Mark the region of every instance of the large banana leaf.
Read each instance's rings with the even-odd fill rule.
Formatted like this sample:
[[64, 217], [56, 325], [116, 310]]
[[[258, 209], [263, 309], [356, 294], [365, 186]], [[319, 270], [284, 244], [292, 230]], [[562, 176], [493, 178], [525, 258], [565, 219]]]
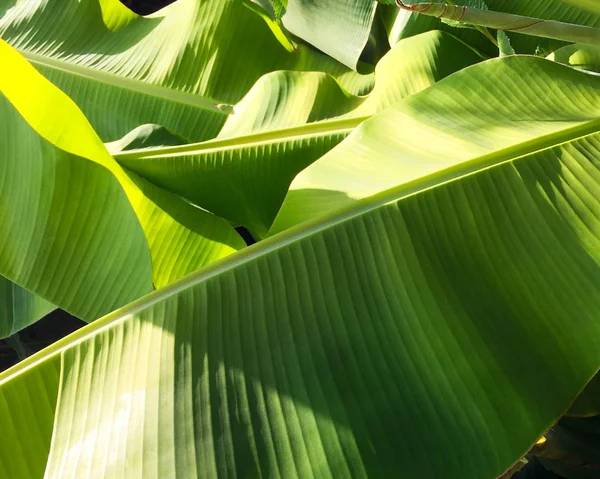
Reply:
[[1, 276], [0, 277], [0, 339], [7, 337], [34, 323], [50, 312], [55, 309], [54, 305]]
[[[81, 318], [89, 321], [109, 312], [149, 291], [152, 282], [158, 287], [244, 246], [242, 239], [225, 221], [195, 207], [176, 196], [122, 169], [110, 155], [79, 109], [70, 99], [43, 77], [16, 51], [0, 40], [0, 89], [7, 113], [4, 146], [7, 150], [2, 166], [7, 169], [4, 178], [14, 176], [20, 181], [4, 181], [2, 195], [2, 256], [1, 274]], [[23, 221], [23, 210], [29, 214], [29, 222]], [[73, 244], [81, 250], [77, 253], [72, 252]], [[106, 284], [114, 285], [102, 292]], [[67, 165], [59, 170], [58, 163]], [[31, 163], [23, 162], [22, 155]]]
[[[424, 148], [437, 141], [450, 156], [460, 137], [462, 150], [482, 151], [485, 120], [491, 132], [510, 140], [515, 134], [510, 116], [491, 116], [485, 108], [471, 108], [462, 94], [445, 86], [455, 80], [468, 89], [500, 65], [532, 75], [534, 88], [544, 90], [548, 64], [554, 76], [574, 75], [580, 87], [573, 90], [552, 89], [563, 97], [566, 112], [582, 111], [576, 120], [555, 122], [569, 128], [558, 135], [549, 115], [561, 112], [548, 103], [548, 124], [522, 148], [508, 147], [503, 154], [456, 165], [452, 175], [423, 172], [424, 176], [245, 249], [105, 317], [0, 375], [0, 475], [5, 477], [61, 479], [191, 477], [341, 477], [496, 478], [534, 444], [571, 403], [599, 367], [600, 297], [595, 291], [600, 280], [600, 134], [581, 122], [596, 97], [596, 79], [544, 60], [507, 58], [474, 67], [400, 103], [414, 105], [410, 113], [423, 121], [431, 112], [425, 99], [445, 93], [446, 101], [436, 113], [438, 131], [411, 128], [408, 114], [395, 116], [394, 132], [409, 131]], [[384, 158], [399, 147], [394, 136], [364, 128], [364, 140], [374, 156]], [[500, 75], [499, 84], [516, 95], [525, 110], [529, 92], [509, 87]], [[513, 119], [528, 128], [527, 111]], [[369, 124], [390, 116], [383, 111]], [[347, 158], [360, 164], [359, 152]]]
[[[0, 147], [0, 274], [80, 317], [94, 319], [128, 303], [151, 290], [151, 265], [144, 233], [120, 185], [107, 169], [87, 159], [82, 151], [70, 147], [69, 142], [84, 141], [81, 131], [83, 125], [70, 118], [68, 110], [56, 111], [50, 91], [47, 96], [35, 78], [27, 74], [27, 67], [45, 83], [48, 83], [13, 50], [0, 40], [0, 113], [2, 125]], [[71, 122], [56, 121], [63, 112]], [[21, 109], [14, 103], [22, 103]]]
[[42, 0], [34, 2], [27, 0], [0, 0], [0, 36], [26, 56], [43, 74], [70, 96], [81, 109], [104, 141], [116, 140], [141, 124], [152, 123], [159, 124], [190, 140], [199, 141], [214, 138], [224, 123], [231, 105], [238, 102], [261, 75], [279, 69], [324, 70], [343, 77], [344, 85], [360, 93], [370, 84], [369, 78], [363, 78], [334, 61], [303, 46], [293, 53], [286, 52], [260, 17], [245, 6], [241, 0], [180, 0], [148, 17], [138, 17], [116, 0]]
[[323, 73], [276, 72], [262, 77], [241, 102], [236, 105], [235, 112], [228, 119], [216, 140], [198, 144], [144, 151], [132, 151], [114, 156], [122, 165], [164, 188], [174, 192], [219, 215], [247, 227], [258, 239], [266, 235], [294, 176], [338, 143], [365, 119], [409, 95], [422, 90], [450, 74], [480, 60], [474, 52], [451, 35], [435, 31], [410, 38], [398, 44], [377, 65], [375, 87], [369, 96], [359, 98], [346, 93], [333, 78]]
[[[273, 233], [353, 203], [358, 200], [418, 179], [430, 174], [449, 179], [484, 164], [492, 164], [550, 148], [565, 142], [576, 142], [579, 137], [600, 131], [600, 78], [536, 57], [511, 57], [481, 63], [450, 76], [425, 92], [409, 97], [356, 129], [348, 140], [301, 172], [294, 180], [272, 228]], [[348, 167], [347, 157], [353, 157], [352, 168]], [[389, 145], [388, 150], [382, 151], [381, 143]]]

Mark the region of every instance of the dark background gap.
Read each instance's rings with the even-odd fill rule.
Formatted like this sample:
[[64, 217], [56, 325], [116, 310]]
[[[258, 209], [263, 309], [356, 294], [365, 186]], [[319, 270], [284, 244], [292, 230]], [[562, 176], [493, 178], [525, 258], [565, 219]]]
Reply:
[[[29, 351], [32, 354], [50, 345], [87, 324], [82, 321], [62, 310], [57, 309], [32, 325], [24, 329], [17, 334], [20, 341]], [[4, 340], [0, 340], [0, 372], [16, 364], [19, 360], [17, 354], [9, 344]]]
[[176, 0], [119, 0], [126, 6], [136, 13], [140, 15], [147, 15], [153, 13], [170, 4]]

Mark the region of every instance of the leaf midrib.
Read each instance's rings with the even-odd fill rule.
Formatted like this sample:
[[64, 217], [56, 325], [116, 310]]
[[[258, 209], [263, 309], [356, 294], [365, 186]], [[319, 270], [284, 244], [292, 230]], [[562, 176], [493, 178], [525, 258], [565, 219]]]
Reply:
[[373, 116], [365, 116], [315, 122], [304, 125], [293, 127], [270, 130], [241, 136], [210, 140], [203, 142], [176, 146], [140, 149], [117, 153], [112, 156], [117, 160], [130, 159], [156, 159], [173, 157], [187, 154], [191, 155], [243, 148], [272, 143], [284, 142], [326, 135], [333, 135], [352, 131], [362, 123]]
[[600, 131], [600, 118], [576, 126], [526, 141], [498, 151], [469, 160], [397, 186], [360, 200], [355, 203], [335, 211], [325, 217], [309, 220], [213, 263], [135, 301], [111, 313], [51, 345], [0, 374], [0, 387], [11, 379], [60, 353], [65, 350], [82, 342], [119, 322], [193, 286], [197, 285], [241, 265], [338, 224], [376, 209], [393, 201], [398, 201], [505, 164], [526, 156], [592, 135]]
[[225, 116], [229, 114], [217, 107], [217, 105], [226, 103], [206, 97], [172, 89], [164, 86], [155, 85], [135, 79], [124, 77], [119, 75], [98, 70], [90, 67], [73, 64], [63, 60], [51, 58], [24, 50], [17, 49], [23, 56], [34, 65], [45, 67], [106, 84], [169, 101], [191, 106]]

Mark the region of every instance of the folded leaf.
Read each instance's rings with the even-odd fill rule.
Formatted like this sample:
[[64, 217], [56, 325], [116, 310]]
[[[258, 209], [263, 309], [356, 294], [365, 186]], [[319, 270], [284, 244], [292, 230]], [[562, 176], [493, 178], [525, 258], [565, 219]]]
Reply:
[[180, 145], [190, 143], [190, 141], [171, 132], [163, 126], [151, 124], [146, 124], [136, 128], [119, 140], [105, 144], [108, 151], [113, 155], [126, 151]]

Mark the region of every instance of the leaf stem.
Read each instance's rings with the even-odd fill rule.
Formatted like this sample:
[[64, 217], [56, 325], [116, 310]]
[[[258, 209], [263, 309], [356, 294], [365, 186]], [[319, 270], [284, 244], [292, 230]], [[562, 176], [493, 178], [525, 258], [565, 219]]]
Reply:
[[[490, 33], [485, 27], [482, 27], [478, 25], [474, 25], [475, 28], [489, 40], [499, 49], [499, 45], [496, 39]], [[456, 5], [453, 0], [446, 0], [446, 2], [452, 6], [456, 7]]]

